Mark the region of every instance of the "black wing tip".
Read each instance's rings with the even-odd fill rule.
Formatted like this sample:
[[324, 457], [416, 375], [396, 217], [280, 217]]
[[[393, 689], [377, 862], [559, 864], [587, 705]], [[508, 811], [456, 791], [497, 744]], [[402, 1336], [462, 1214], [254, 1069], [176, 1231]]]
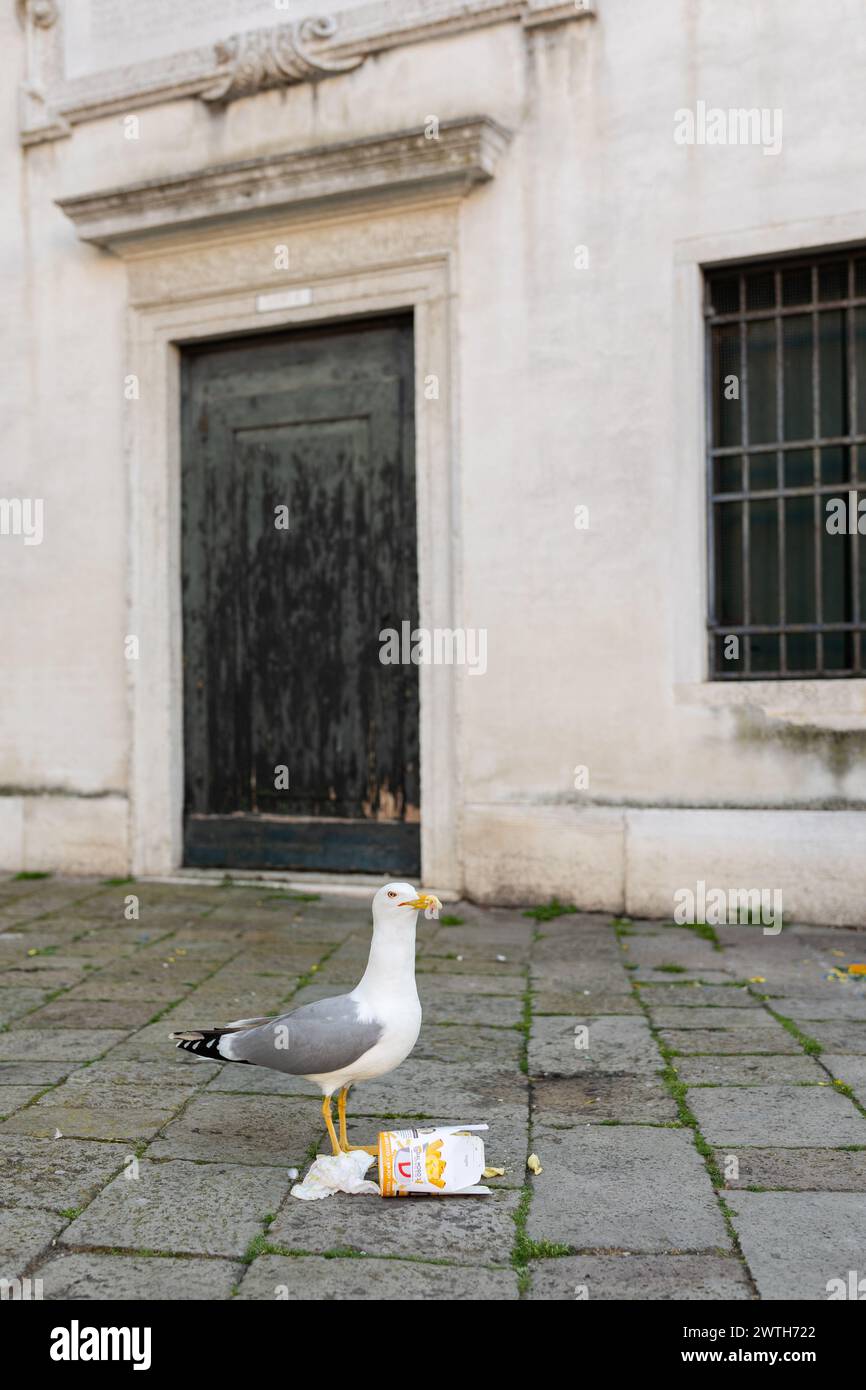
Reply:
[[170, 1038], [175, 1041], [176, 1048], [187, 1051], [209, 1060], [231, 1061], [244, 1059], [235, 1059], [229, 1058], [222, 1054], [219, 1047], [221, 1037], [227, 1030], [214, 1029], [198, 1031], [191, 1030], [169, 1034]]
[[213, 1058], [220, 1057], [219, 1048], [220, 1032], [217, 1030], [199, 1031], [188, 1030], [190, 1031], [174, 1033], [169, 1036], [176, 1042], [176, 1048], [191, 1052], [201, 1056]]

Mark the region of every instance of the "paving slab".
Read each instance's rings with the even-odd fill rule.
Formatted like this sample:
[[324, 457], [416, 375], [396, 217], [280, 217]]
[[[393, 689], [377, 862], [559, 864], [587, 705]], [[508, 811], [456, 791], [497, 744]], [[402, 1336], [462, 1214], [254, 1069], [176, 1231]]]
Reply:
[[276, 1017], [294, 1007], [293, 1000], [284, 998], [284, 987], [269, 994], [257, 993], [249, 991], [229, 997], [225, 994], [211, 993], [211, 987], [207, 985], [188, 994], [185, 999], [174, 1004], [168, 1012], [164, 1013], [162, 1020], [172, 1027], [219, 1027], [243, 1017]]
[[164, 1007], [165, 1003], [186, 996], [193, 989], [201, 986], [207, 972], [202, 964], [197, 964], [191, 971], [181, 970], [182, 961], [170, 966], [155, 960], [144, 969], [139, 968], [134, 974], [127, 974], [125, 968], [129, 964], [125, 961], [102, 970], [88, 973], [86, 978], [69, 991], [69, 999], [91, 999], [122, 1002], [134, 1002], [141, 999], [156, 1000]]
[[0, 1088], [9, 1085], [28, 1085], [40, 1090], [62, 1081], [81, 1065], [72, 1061], [61, 1062], [57, 1061], [39, 1061], [35, 1062], [14, 1060], [16, 1061], [0, 1061]]
[[802, 1031], [819, 1043], [823, 1049], [834, 1054], [853, 1054], [862, 1056], [866, 1055], [866, 1023], [855, 1021], [841, 1021], [833, 1022], [815, 1021], [804, 1024]]
[[651, 1007], [684, 1008], [704, 1008], [708, 1006], [718, 1006], [728, 1008], [748, 1008], [753, 1010], [761, 1007], [759, 1000], [752, 995], [747, 987], [739, 985], [703, 985], [699, 982], [693, 981], [685, 985], [667, 984], [643, 985], [640, 992], [642, 1001]]
[[[425, 973], [434, 974], [450, 974], [483, 975], [498, 983], [508, 979], [521, 978], [525, 989], [525, 977], [519, 975], [519, 962], [507, 960], [503, 962], [496, 961], [492, 954], [489, 958], [467, 957], [458, 952], [453, 956], [418, 955], [417, 960], [417, 968], [420, 977]], [[360, 972], [356, 972], [352, 983], [356, 983]], [[422, 984], [419, 978], [419, 991]]]
[[[84, 955], [76, 955], [68, 951], [61, 953], [56, 944], [34, 937], [23, 942], [17, 958], [7, 958], [2, 965], [4, 975], [15, 975], [17, 983], [24, 986], [38, 986], [48, 988], [57, 988], [65, 977], [77, 978], [88, 969], [90, 964]], [[31, 950], [37, 954], [30, 955]]]
[[848, 1144], [866, 1144], [866, 1121], [848, 1099], [829, 1085], [825, 1086], [773, 1086], [693, 1088], [689, 1093], [689, 1102], [702, 1133], [709, 1143], [767, 1146], [833, 1148]]
[[[187, 1052], [175, 1050], [173, 1046], [164, 1055], [157, 1054], [149, 1060], [118, 1056], [114, 1050], [92, 1064], [83, 1067], [72, 1073], [69, 1079], [91, 1072], [108, 1080], [115, 1078], [148, 1085], [163, 1085], [171, 1091], [179, 1087], [191, 1092], [203, 1087], [216, 1075], [220, 1068], [209, 1065]], [[79, 1084], [87, 1086], [90, 1081], [82, 1080]]]
[[104, 979], [101, 971], [87, 976], [68, 990], [64, 997], [69, 1002], [125, 1002], [134, 1003], [143, 996], [162, 1009], [188, 995], [193, 986], [179, 983], [176, 977], [165, 976], [148, 982], [145, 990], [137, 983], [128, 982], [122, 979]]
[[[851, 1087], [859, 1103], [866, 1108], [866, 1056], [823, 1053], [820, 1061], [832, 1077]], [[0, 1103], [2, 1103], [2, 1092], [0, 1092]]]
[[23, 986], [18, 988], [10, 987], [0, 989], [0, 1026], [8, 1024], [38, 1007], [48, 995], [49, 991], [39, 988]]
[[584, 989], [567, 992], [544, 989], [533, 993], [533, 1012], [534, 1016], [561, 1014], [572, 1016], [578, 1011], [585, 1016], [612, 1015], [640, 1015], [643, 1011], [632, 993], [601, 992]]
[[519, 1297], [517, 1277], [513, 1271], [502, 1269], [447, 1267], [397, 1259], [326, 1259], [314, 1256], [288, 1258], [268, 1254], [255, 1260], [243, 1281], [238, 1296], [239, 1300], [335, 1301], [490, 1301], [515, 1300]]
[[263, 973], [245, 973], [233, 963], [195, 988], [187, 997], [189, 1004], [205, 1009], [211, 1022], [226, 1021], [226, 1009], [230, 1019], [238, 1016], [237, 1009], [245, 1017], [280, 1011], [287, 999], [294, 994], [305, 971], [288, 969]]
[[715, 968], [696, 969], [692, 970], [678, 965], [673, 960], [657, 968], [641, 966], [629, 973], [632, 982], [641, 986], [670, 984], [673, 980], [679, 985], [697, 985], [722, 987], [743, 981], [744, 977], [722, 969]]
[[[82, 931], [81, 924], [66, 924], [51, 918], [51, 928], [47, 931], [31, 929], [23, 939], [28, 952], [32, 950], [42, 951], [49, 947], [56, 952], [55, 958], [64, 958], [68, 961], [86, 962], [89, 968], [98, 969], [128, 959], [139, 949], [127, 941], [117, 938], [108, 930]], [[28, 961], [35, 959], [28, 955]]]
[[156, 952], [146, 955], [141, 952], [130, 958], [113, 962], [98, 971], [91, 972], [89, 978], [92, 983], [122, 985], [128, 992], [127, 997], [148, 999], [156, 997], [149, 992], [148, 986], [173, 987], [181, 994], [200, 984], [222, 964], [222, 960], [206, 960], [189, 956], [181, 958], [173, 955], [170, 944], [160, 941]]
[[[848, 1151], [837, 1149], [791, 1148], [741, 1148], [728, 1146], [716, 1150], [716, 1160], [725, 1177], [725, 1187], [732, 1189], [767, 1188], [815, 1191], [865, 1192], [866, 1188], [866, 1150]], [[736, 1158], [736, 1166], [731, 1164], [731, 1158]]]
[[416, 975], [419, 994], [423, 1007], [427, 998], [434, 998], [438, 991], [476, 995], [506, 995], [522, 997], [526, 988], [526, 974], [474, 975], [468, 972], [454, 973], [443, 971], [425, 974], [419, 971]]
[[16, 1134], [51, 1139], [58, 1135], [68, 1137], [112, 1141], [125, 1141], [129, 1144], [149, 1138], [158, 1132], [169, 1120], [174, 1112], [170, 1109], [139, 1105], [124, 1105], [119, 1102], [116, 1106], [36, 1104], [13, 1114], [0, 1124], [0, 1135]]
[[[545, 938], [561, 936], [567, 938], [578, 937], [611, 930], [614, 918], [612, 913], [592, 913], [579, 910], [561, 913], [554, 917], [539, 921], [533, 918], [526, 918], [536, 923], [536, 928]], [[521, 912], [522, 916], [533, 909], [528, 908]]]
[[7, 1117], [33, 1100], [42, 1093], [43, 1087], [25, 1086], [1, 1086], [0, 1091], [0, 1118]]
[[[440, 918], [428, 924], [434, 928], [436, 939], [440, 937], [448, 938], [454, 933], [470, 936], [473, 940], [500, 943], [521, 943], [532, 940], [537, 924], [518, 910], [482, 907], [465, 902], [458, 904], [447, 904]], [[449, 925], [444, 921], [444, 917], [458, 917], [463, 919], [461, 924]]]
[[788, 1084], [815, 1083], [826, 1081], [826, 1073], [815, 1059], [802, 1053], [798, 1055], [770, 1056], [741, 1055], [729, 1056], [676, 1056], [673, 1065], [679, 1079], [689, 1086]]
[[517, 1192], [499, 1191], [488, 1196], [388, 1199], [342, 1195], [308, 1203], [289, 1196], [268, 1232], [268, 1243], [311, 1254], [343, 1249], [373, 1255], [409, 1256], [465, 1264], [509, 1264], [515, 1237], [514, 1215], [518, 1201]]
[[641, 1017], [612, 1016], [567, 1018], [557, 1016], [533, 1019], [529, 1052], [529, 1068], [532, 1075], [552, 1074], [575, 1075], [587, 1071], [631, 1072], [649, 1074], [657, 1072], [664, 1064], [645, 1019]]
[[31, 968], [12, 968], [0, 969], [0, 988], [40, 988], [49, 993], [70, 988], [88, 977], [84, 962], [75, 965], [55, 966], [50, 970], [43, 964], [39, 969]]
[[730, 1244], [705, 1166], [696, 1150], [691, 1132], [664, 1128], [592, 1125], [566, 1130], [536, 1125], [532, 1142], [543, 1166], [543, 1173], [532, 1180], [532, 1197], [528, 1220], [529, 1237], [565, 1244], [577, 1250], [627, 1250], [636, 1252], [727, 1250]]
[[801, 995], [821, 986], [828, 969], [835, 963], [811, 954], [807, 956], [802, 947], [797, 947], [794, 955], [781, 945], [781, 938], [770, 938], [766, 947], [756, 951], [726, 950], [724, 954], [725, 968], [739, 980], [754, 980], [763, 993], [771, 994], [783, 988], [796, 995]]
[[432, 957], [451, 958], [460, 954], [465, 962], [477, 961], [485, 964], [492, 962], [501, 965], [511, 965], [511, 974], [525, 969], [530, 955], [531, 941], [525, 937], [521, 940], [511, 939], [496, 940], [492, 933], [467, 932], [465, 928], [445, 928], [436, 934], [434, 939], [426, 943], [419, 941], [419, 949], [426, 959]]
[[53, 1241], [67, 1223], [64, 1217], [55, 1212], [31, 1208], [27, 1209], [0, 1209], [0, 1279], [20, 1278], [27, 1266]]
[[542, 964], [533, 962], [530, 968], [530, 980], [533, 991], [540, 993], [573, 993], [578, 996], [587, 989], [591, 993], [622, 995], [630, 990], [630, 975], [621, 961], [597, 962], [583, 960], [579, 962], [549, 962]]
[[485, 1024], [502, 1028], [513, 1028], [521, 1022], [523, 1011], [523, 999], [514, 995], [504, 996], [482, 995], [478, 996], [462, 993], [440, 993], [429, 995], [425, 993], [423, 1004], [423, 1017], [426, 1024], [454, 1023]]
[[[358, 983], [363, 971], [362, 963], [328, 961], [318, 970], [312, 973], [313, 980], [318, 984], [327, 985], [326, 993], [333, 995], [350, 992]], [[295, 994], [301, 983], [301, 976], [294, 980], [287, 979], [285, 993], [292, 996], [287, 1007], [293, 1007]]]
[[100, 896], [100, 889], [96, 884], [49, 878], [42, 880], [13, 879], [8, 884], [8, 895], [3, 906], [4, 915], [19, 919], [56, 910], [66, 906], [72, 901], [87, 901]]
[[713, 1006], [702, 1008], [696, 1007], [685, 1010], [668, 1006], [654, 1007], [650, 1003], [650, 1012], [653, 1024], [656, 1028], [718, 1030], [742, 1029], [751, 1032], [764, 1028], [776, 1033], [781, 1025], [764, 1009], [730, 1008]]
[[644, 1075], [622, 1074], [607, 1072], [587, 1072], [579, 1077], [538, 1079], [532, 1089], [534, 1122], [561, 1125], [571, 1125], [592, 1123], [661, 1124], [676, 1122], [678, 1115], [677, 1106], [660, 1079]]
[[101, 1029], [79, 1030], [75, 1029], [51, 1030], [15, 1028], [0, 1035], [0, 1060], [33, 1061], [37, 1060], [82, 1061], [95, 1059], [124, 1039], [128, 1033], [119, 1030]]
[[838, 996], [844, 991], [846, 998], [851, 991], [860, 998], [863, 984], [858, 980], [856, 987], [852, 991], [853, 981], [849, 979], [843, 982], [827, 978], [827, 971], [839, 963], [831, 960], [828, 964], [828, 970], [823, 973], [813, 977], [807, 982], [766, 980], [763, 984], [752, 986], [763, 995], [768, 996], [773, 1007], [783, 1007], [772, 1003], [773, 999], [786, 1000], [825, 1000], [829, 997]]
[[230, 1063], [220, 1066], [201, 1060], [197, 1068], [198, 1080], [208, 1094], [215, 1092], [238, 1094], [267, 1095], [317, 1098], [320, 1106], [322, 1097], [320, 1088], [303, 1078], [296, 1077], [268, 1068], [249, 1065], [234, 1065]]
[[133, 1091], [150, 1103], [178, 1106], [206, 1080], [213, 1075], [210, 1069], [185, 1065], [191, 1054], [179, 1052], [165, 1061], [135, 1062], [116, 1057], [113, 1053], [91, 1064], [82, 1066], [68, 1076], [63, 1084], [54, 1091], [51, 1100], [63, 1103], [80, 1103], [85, 1093], [89, 1099], [98, 1098], [112, 1104], [117, 1100], [129, 1099], [127, 1093]]
[[686, 929], [671, 928], [655, 936], [638, 936], [627, 938], [624, 944], [627, 948], [623, 953], [628, 961], [639, 966], [655, 969], [664, 964], [674, 964], [693, 971], [718, 971], [727, 968], [727, 963], [722, 952], [715, 949], [712, 944]]
[[38, 1277], [43, 1280], [43, 1300], [106, 1301], [181, 1301], [228, 1300], [247, 1269], [243, 1264], [221, 1259], [178, 1258], [76, 1253], [56, 1255], [44, 1261], [38, 1268]]
[[245, 1252], [253, 1238], [261, 1233], [263, 1217], [276, 1211], [290, 1184], [285, 1169], [226, 1164], [173, 1161], [159, 1163], [144, 1159], [139, 1164], [137, 1181], [119, 1175], [64, 1232], [61, 1243], [70, 1246], [87, 1246], [238, 1257]]
[[209, 1092], [193, 1098], [179, 1116], [167, 1125], [163, 1136], [149, 1145], [148, 1156], [155, 1158], [176, 1158], [269, 1166], [295, 1166], [303, 1163], [312, 1145], [318, 1143], [322, 1152], [331, 1152], [321, 1114], [321, 1100], [288, 1099], [278, 1096], [256, 1096]]
[[851, 1269], [861, 1278], [866, 1270], [866, 1194], [772, 1192], [768, 1193], [730, 1192], [726, 1198], [739, 1241], [761, 1297], [769, 1300], [792, 1299], [810, 1301], [825, 1301], [847, 1286]]
[[459, 1025], [437, 1025], [424, 1022], [412, 1055], [413, 1059], [437, 1061], [441, 1063], [472, 1062], [481, 1059], [496, 1063], [502, 1067], [518, 1064], [523, 1048], [523, 1033], [516, 1029]]
[[747, 1300], [755, 1298], [746, 1268], [737, 1258], [711, 1254], [695, 1255], [671, 1255], [642, 1255], [576, 1256], [534, 1261], [531, 1266], [531, 1284], [528, 1299], [536, 1301], [628, 1301], [690, 1301]]
[[20, 1208], [33, 1207], [61, 1211], [82, 1208], [123, 1165], [129, 1153], [129, 1145], [91, 1142], [64, 1137], [58, 1140], [48, 1140], [11, 1134], [0, 1135], [0, 1190], [4, 1206]]
[[787, 1054], [802, 1055], [801, 1045], [780, 1025], [776, 1023], [773, 1028], [764, 1027], [752, 1030], [741, 1028], [712, 1030], [706, 1029], [659, 1029], [660, 1037], [672, 1051], [685, 1054]]
[[118, 1029], [126, 1031], [142, 1027], [164, 1007], [158, 1000], [101, 1001], [97, 1011], [91, 1001], [81, 1000], [57, 999], [27, 1014], [22, 1026], [32, 1029], [43, 1029], [48, 1028], [86, 1030], [92, 1027], [96, 1018], [100, 1028]]
[[810, 997], [787, 996], [782, 1004], [777, 1002], [773, 1005], [778, 1011], [798, 1022], [813, 1021], [850, 1021], [866, 1023], [866, 995], [859, 991], [853, 995], [848, 986], [836, 986], [827, 994]]
[[774, 950], [780, 943], [784, 946], [802, 950], [804, 942], [811, 934], [811, 929], [785, 920], [782, 933], [766, 932], [764, 923], [722, 923], [714, 928], [717, 937], [724, 948], [761, 952], [764, 943], [769, 943]]
[[[254, 940], [248, 932], [232, 941], [215, 942], [212, 952], [207, 950], [204, 940], [199, 941], [196, 934], [176, 934], [168, 948], [171, 954], [183, 955], [185, 959], [194, 959], [198, 953], [214, 979], [227, 972], [232, 978], [239, 977], [273, 976], [283, 978], [305, 973], [317, 967], [323, 955], [322, 948], [313, 943], [302, 943], [292, 938], [290, 932], [269, 932], [266, 938], [261, 933]], [[154, 948], [157, 955], [161, 948]]]
[[532, 959], [534, 966], [540, 970], [568, 969], [571, 965], [580, 968], [588, 966], [622, 966], [623, 950], [610, 928], [605, 927], [592, 931], [583, 931], [555, 936], [543, 935], [533, 944]]

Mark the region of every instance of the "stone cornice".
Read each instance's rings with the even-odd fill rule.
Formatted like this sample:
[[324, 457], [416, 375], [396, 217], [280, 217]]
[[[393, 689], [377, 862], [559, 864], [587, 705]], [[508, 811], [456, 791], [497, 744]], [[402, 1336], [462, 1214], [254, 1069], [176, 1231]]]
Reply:
[[595, 0], [419, 0], [379, 0], [341, 12], [335, 0], [335, 13], [229, 36], [221, 42], [72, 79], [63, 72], [63, 14], [57, 0], [18, 0], [19, 14], [27, 32], [27, 72], [20, 91], [20, 139], [25, 145], [69, 135], [75, 124], [184, 97], [197, 97], [210, 104], [224, 103], [271, 87], [332, 77], [359, 68], [371, 54], [406, 44], [422, 42], [486, 26], [515, 21], [528, 30], [591, 17]]
[[442, 123], [432, 138], [423, 129], [320, 147], [315, 149], [266, 156], [57, 200], [82, 240], [111, 249], [158, 234], [223, 223], [253, 213], [267, 213], [362, 196], [428, 191], [459, 194], [493, 177], [496, 163], [510, 136], [495, 120], [481, 116]]

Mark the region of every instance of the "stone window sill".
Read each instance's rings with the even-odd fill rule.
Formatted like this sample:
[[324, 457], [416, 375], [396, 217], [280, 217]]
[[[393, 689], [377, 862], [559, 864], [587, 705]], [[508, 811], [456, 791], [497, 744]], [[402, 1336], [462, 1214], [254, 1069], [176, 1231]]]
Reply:
[[675, 701], [678, 705], [733, 711], [740, 709], [760, 710], [767, 718], [792, 725], [844, 732], [860, 732], [866, 729], [866, 679], [812, 680], [723, 681], [679, 684], [674, 687]]

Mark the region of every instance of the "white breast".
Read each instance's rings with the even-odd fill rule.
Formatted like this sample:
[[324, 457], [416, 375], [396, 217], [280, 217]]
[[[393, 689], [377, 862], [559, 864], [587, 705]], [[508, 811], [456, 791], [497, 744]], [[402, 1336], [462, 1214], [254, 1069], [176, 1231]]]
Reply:
[[404, 1061], [414, 1047], [419, 1035], [422, 1015], [421, 1006], [416, 995], [401, 1001], [388, 1001], [385, 1017], [381, 1012], [373, 1014], [383, 1025], [383, 1032], [378, 1042], [358, 1059], [339, 1071], [322, 1076], [309, 1076], [310, 1080], [320, 1085], [327, 1094], [340, 1089], [345, 1085], [376, 1078], [390, 1072]]

